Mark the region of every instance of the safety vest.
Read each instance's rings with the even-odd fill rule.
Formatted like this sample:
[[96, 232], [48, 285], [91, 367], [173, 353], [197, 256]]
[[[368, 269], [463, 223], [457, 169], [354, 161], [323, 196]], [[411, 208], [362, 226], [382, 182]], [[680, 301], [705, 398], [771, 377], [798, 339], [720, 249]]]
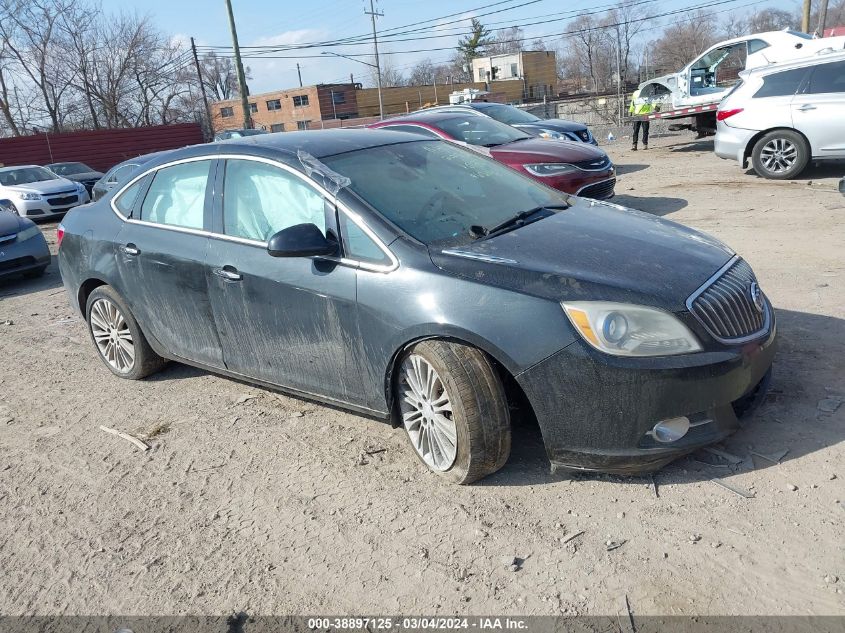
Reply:
[[635, 116], [648, 114], [656, 110], [655, 108], [649, 99], [640, 99], [640, 90], [638, 90], [633, 93], [629, 109], [629, 114]]

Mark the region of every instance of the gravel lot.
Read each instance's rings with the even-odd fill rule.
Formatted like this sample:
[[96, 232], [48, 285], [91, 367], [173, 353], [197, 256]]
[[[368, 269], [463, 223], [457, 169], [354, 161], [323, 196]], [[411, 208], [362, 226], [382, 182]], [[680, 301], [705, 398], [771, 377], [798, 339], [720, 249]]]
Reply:
[[[470, 487], [454, 487], [427, 473], [413, 456], [402, 432], [378, 422], [177, 365], [144, 382], [120, 381], [99, 364], [80, 318], [69, 309], [55, 264], [41, 281], [21, 280], [0, 284], [0, 599], [1, 614], [224, 614], [228, 613], [617, 614], [628, 598], [633, 614], [845, 614], [845, 403], [845, 335], [845, 200], [835, 190], [843, 165], [811, 169], [802, 180], [782, 183], [761, 180], [712, 155], [712, 144], [675, 137], [656, 140], [651, 151], [631, 153], [624, 140], [608, 149], [621, 168], [616, 201], [708, 231], [737, 249], [751, 264], [778, 311], [780, 343], [771, 394], [759, 412], [720, 449], [743, 460], [733, 465], [706, 451], [674, 463], [651, 478], [550, 476], [537, 430], [526, 423], [516, 426], [513, 455], [503, 471]], [[148, 453], [98, 429], [100, 424], [150, 438]], [[711, 481], [716, 478], [754, 496], [747, 499]], [[41, 228], [54, 243], [55, 223]]]

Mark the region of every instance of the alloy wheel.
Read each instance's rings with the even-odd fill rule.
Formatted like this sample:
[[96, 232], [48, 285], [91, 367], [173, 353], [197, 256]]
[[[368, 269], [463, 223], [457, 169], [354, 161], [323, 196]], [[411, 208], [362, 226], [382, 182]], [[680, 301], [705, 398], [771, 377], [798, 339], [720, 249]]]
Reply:
[[121, 373], [127, 373], [132, 370], [135, 360], [135, 348], [130, 329], [128, 324], [120, 310], [112, 301], [100, 298], [92, 304], [90, 314], [90, 328], [99, 352], [112, 368]]
[[434, 471], [447, 471], [454, 463], [457, 453], [457, 429], [453, 417], [451, 401], [442, 379], [432, 365], [421, 356], [412, 353], [402, 364], [400, 375], [401, 410], [404, 424], [413, 447], [425, 463]]
[[764, 145], [760, 154], [760, 159], [763, 165], [769, 172], [779, 174], [787, 171], [793, 167], [798, 158], [798, 148], [790, 141], [783, 138], [774, 138]]

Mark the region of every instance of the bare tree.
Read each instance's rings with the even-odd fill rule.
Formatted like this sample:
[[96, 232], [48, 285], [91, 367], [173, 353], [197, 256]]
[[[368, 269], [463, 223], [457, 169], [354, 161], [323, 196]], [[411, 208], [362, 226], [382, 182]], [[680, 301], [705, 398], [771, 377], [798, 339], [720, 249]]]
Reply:
[[713, 44], [721, 39], [718, 23], [702, 10], [695, 11], [690, 19], [672, 24], [665, 29], [661, 37], [653, 44], [655, 65], [671, 71], [680, 69]]
[[[231, 57], [221, 57], [212, 51], [200, 58], [201, 72], [209, 97], [215, 100], [229, 100], [238, 96], [238, 81], [235, 66]], [[247, 80], [252, 79], [250, 70], [247, 66], [244, 71]]]
[[515, 53], [523, 50], [523, 44], [524, 34], [522, 29], [517, 26], [507, 28], [498, 30], [492, 40], [485, 46], [485, 55], [497, 55]]
[[74, 79], [73, 69], [68, 66], [65, 51], [67, 44], [63, 37], [60, 21], [64, 14], [74, 10], [73, 0], [0, 0], [0, 37], [25, 79], [30, 82], [40, 97], [40, 105], [53, 130], [58, 131], [61, 127], [62, 111], [66, 95]]

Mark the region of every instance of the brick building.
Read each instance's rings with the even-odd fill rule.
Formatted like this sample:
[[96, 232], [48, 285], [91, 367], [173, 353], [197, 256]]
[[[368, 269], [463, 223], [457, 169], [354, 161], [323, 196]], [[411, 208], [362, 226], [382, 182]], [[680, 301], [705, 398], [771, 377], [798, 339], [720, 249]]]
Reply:
[[[360, 84], [323, 84], [254, 95], [249, 95], [249, 104], [254, 126], [268, 131], [277, 132], [305, 129], [311, 124], [322, 120], [354, 118], [358, 117], [356, 91]], [[213, 103], [212, 108], [213, 126], [215, 131], [243, 128], [243, 116], [240, 98]]]

